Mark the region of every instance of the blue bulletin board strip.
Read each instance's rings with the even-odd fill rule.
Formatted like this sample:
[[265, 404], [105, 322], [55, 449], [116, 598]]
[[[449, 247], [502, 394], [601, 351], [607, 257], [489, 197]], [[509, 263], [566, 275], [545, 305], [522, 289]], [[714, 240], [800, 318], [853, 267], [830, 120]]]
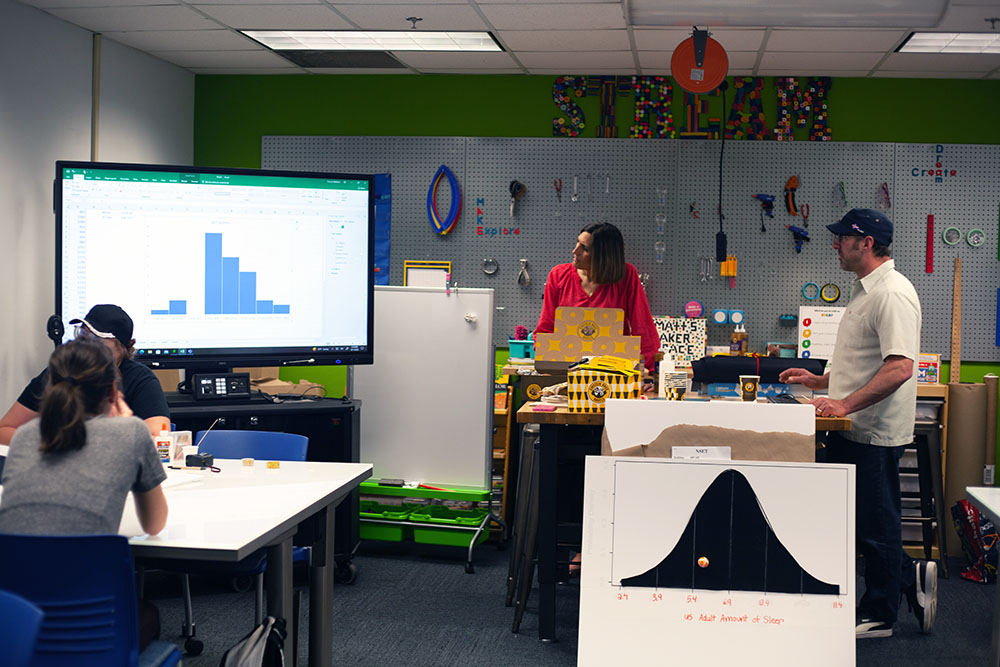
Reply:
[[375, 240], [374, 249], [374, 284], [379, 285], [389, 285], [390, 250], [391, 228], [391, 174], [375, 174], [375, 206], [374, 234]]

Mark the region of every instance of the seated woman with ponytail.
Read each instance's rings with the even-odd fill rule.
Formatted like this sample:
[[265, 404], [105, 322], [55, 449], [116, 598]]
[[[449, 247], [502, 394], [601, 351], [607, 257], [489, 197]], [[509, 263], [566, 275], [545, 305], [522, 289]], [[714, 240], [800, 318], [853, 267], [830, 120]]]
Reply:
[[167, 516], [167, 503], [160, 484], [166, 476], [146, 424], [130, 412], [118, 389], [118, 370], [111, 352], [101, 341], [80, 339], [57, 348], [50, 358], [47, 384], [40, 405], [39, 417], [18, 428], [11, 443], [2, 478], [3, 494], [0, 506], [0, 532], [23, 534], [117, 534], [128, 492], [132, 491], [139, 522], [146, 533], [155, 534], [163, 529]]

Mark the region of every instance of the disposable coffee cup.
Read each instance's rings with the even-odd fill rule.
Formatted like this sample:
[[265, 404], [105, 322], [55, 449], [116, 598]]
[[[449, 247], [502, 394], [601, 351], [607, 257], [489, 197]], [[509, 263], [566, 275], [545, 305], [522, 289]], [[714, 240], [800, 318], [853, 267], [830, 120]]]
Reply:
[[760, 377], [757, 375], [739, 375], [741, 397], [744, 402], [755, 402], [757, 398]]

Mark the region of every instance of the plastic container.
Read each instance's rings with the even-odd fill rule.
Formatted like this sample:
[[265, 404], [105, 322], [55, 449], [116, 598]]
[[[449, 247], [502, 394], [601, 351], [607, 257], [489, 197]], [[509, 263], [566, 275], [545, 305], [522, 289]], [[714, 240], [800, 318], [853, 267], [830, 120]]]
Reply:
[[519, 358], [534, 358], [533, 340], [526, 340], [508, 339], [509, 352], [510, 357]]
[[[458, 510], [438, 505], [418, 508], [408, 516], [413, 532], [413, 540], [418, 543], [465, 547], [470, 545], [475, 531], [487, 517], [488, 509]], [[486, 540], [490, 531], [484, 527], [474, 543], [479, 544]], [[466, 528], [461, 530], [455, 528]]]
[[[399, 542], [412, 537], [412, 530], [407, 521], [411, 514], [418, 506], [410, 504], [396, 505], [383, 504], [376, 501], [364, 500], [359, 502], [360, 530], [360, 538], [364, 539]], [[379, 523], [366, 522], [365, 519], [383, 521], [398, 522], [398, 525]]]

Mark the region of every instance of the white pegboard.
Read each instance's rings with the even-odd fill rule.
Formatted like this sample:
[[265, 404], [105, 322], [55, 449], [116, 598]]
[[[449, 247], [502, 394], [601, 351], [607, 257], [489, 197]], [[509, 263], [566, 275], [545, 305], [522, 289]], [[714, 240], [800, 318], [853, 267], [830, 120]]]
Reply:
[[[800, 292], [805, 282], [837, 284], [843, 296], [835, 305], [845, 305], [853, 275], [840, 270], [826, 225], [846, 212], [836, 185], [842, 181], [849, 205], [879, 208], [881, 183], [888, 185], [892, 207], [887, 211], [897, 228], [893, 251], [899, 269], [913, 281], [922, 299], [924, 318], [922, 350], [947, 356], [950, 342], [951, 257], [962, 255], [965, 272], [963, 358], [980, 361], [1000, 360], [994, 341], [995, 291], [998, 286], [996, 194], [1000, 180], [1000, 146], [947, 146], [945, 156], [960, 176], [936, 185], [910, 176], [911, 164], [933, 161], [935, 146], [880, 143], [726, 141], [723, 165], [723, 208], [729, 251], [739, 259], [734, 289], [718, 276], [704, 284], [699, 278], [699, 256], [715, 254], [720, 141], [591, 139], [382, 137], [263, 137], [263, 167], [393, 174], [393, 209], [390, 284], [401, 285], [403, 259], [452, 260], [454, 277], [461, 287], [494, 287], [496, 298], [495, 343], [503, 346], [518, 323], [533, 329], [540, 310], [545, 277], [553, 265], [569, 261], [577, 232], [592, 221], [609, 221], [619, 226], [625, 238], [627, 260], [649, 275], [647, 293], [654, 315], [681, 314], [686, 301], [698, 299], [709, 314], [716, 308], [744, 310], [752, 349], [761, 349], [766, 341], [795, 341], [795, 329], [778, 326], [779, 314], [796, 314], [801, 304], [827, 305], [820, 301], [807, 301]], [[426, 192], [439, 165], [449, 165], [461, 185], [464, 206], [455, 230], [445, 238], [435, 235], [426, 216]], [[800, 209], [808, 203], [810, 240], [798, 254], [786, 224], [803, 225], [801, 217], [787, 215], [783, 200], [784, 183], [794, 174], [801, 180], [795, 199]], [[947, 220], [965, 232], [974, 225], [986, 231], [987, 244], [975, 250], [964, 243], [946, 248], [939, 238]], [[923, 275], [924, 227], [928, 205], [936, 212], [935, 273]], [[766, 219], [761, 233], [759, 192], [775, 196], [774, 219]], [[508, 185], [514, 178], [528, 186], [510, 218]], [[725, 344], [731, 327], [709, 324], [709, 343]], [[520, 259], [527, 259], [532, 282], [527, 286], [516, 283]], [[492, 277], [482, 272], [483, 259], [495, 258], [500, 268]], [[654, 243], [665, 243], [664, 263], [656, 264]], [[666, 213], [665, 234], [658, 235], [655, 214]], [[562, 203], [558, 202], [552, 179], [562, 179]], [[656, 186], [666, 186], [665, 205], [660, 208]], [[450, 194], [442, 188], [438, 204], [447, 207]], [[571, 202], [575, 174], [579, 201]], [[700, 216], [696, 220], [689, 209], [693, 203]], [[497, 234], [477, 234], [478, 226]]]

